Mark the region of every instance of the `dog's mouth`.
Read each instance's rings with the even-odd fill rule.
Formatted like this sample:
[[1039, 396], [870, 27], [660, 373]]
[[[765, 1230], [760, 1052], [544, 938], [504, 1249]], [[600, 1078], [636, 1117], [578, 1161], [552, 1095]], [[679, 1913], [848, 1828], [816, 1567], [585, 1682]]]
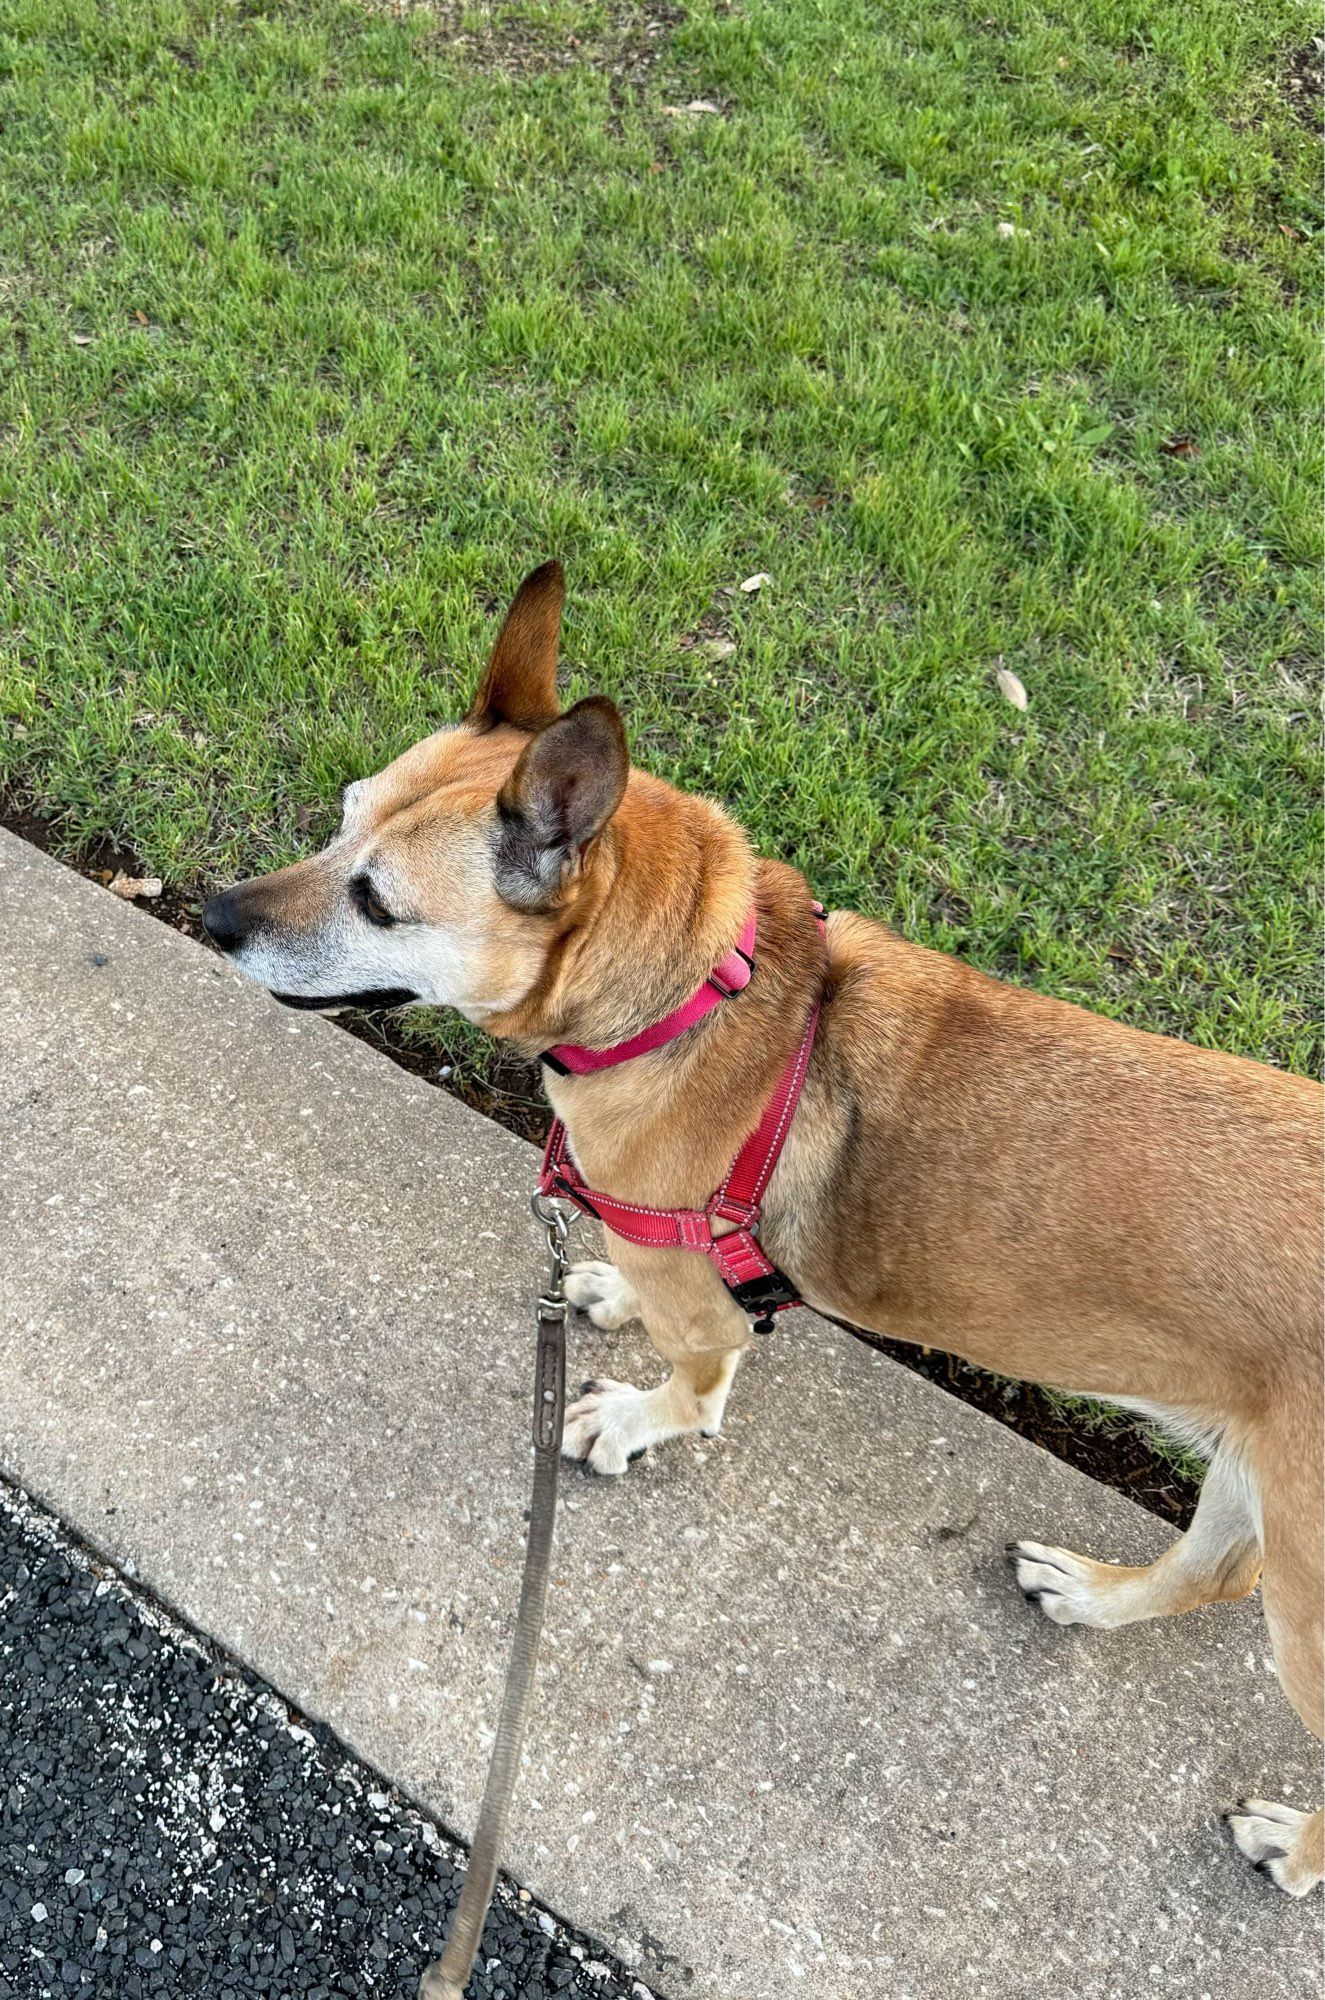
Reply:
[[417, 1002], [419, 996], [408, 988], [378, 988], [337, 995], [317, 996], [296, 995], [273, 991], [273, 997], [283, 1005], [293, 1009], [316, 1011], [336, 1011], [350, 1008], [361, 1009], [389, 1009]]

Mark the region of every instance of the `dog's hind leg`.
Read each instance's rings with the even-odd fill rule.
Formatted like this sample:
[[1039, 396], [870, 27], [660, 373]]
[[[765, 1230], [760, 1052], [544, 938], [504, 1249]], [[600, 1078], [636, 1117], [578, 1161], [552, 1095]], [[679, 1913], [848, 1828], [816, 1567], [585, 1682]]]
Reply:
[[[1277, 1468], [1273, 1484], [1266, 1480], [1264, 1607], [1280, 1683], [1304, 1723], [1318, 1737], [1325, 1733], [1325, 1608], [1322, 1578], [1323, 1515], [1319, 1418], [1305, 1397], [1307, 1433], [1269, 1439], [1264, 1462]], [[1256, 1798], [1242, 1801], [1226, 1818], [1238, 1849], [1282, 1890], [1298, 1898], [1307, 1894], [1325, 1875], [1325, 1813]]]
[[1261, 1566], [1258, 1492], [1241, 1451], [1222, 1443], [1210, 1465], [1189, 1530], [1158, 1559], [1143, 1568], [1105, 1564], [1064, 1549], [1028, 1541], [1009, 1544], [1008, 1555], [1020, 1590], [1052, 1622], [1109, 1628], [1151, 1618], [1179, 1614], [1203, 1604], [1246, 1597], [1255, 1587]]

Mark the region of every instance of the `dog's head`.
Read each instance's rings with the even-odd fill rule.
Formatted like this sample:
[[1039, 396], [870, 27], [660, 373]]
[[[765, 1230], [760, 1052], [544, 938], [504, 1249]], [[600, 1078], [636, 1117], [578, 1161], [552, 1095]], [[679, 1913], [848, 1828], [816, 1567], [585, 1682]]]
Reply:
[[606, 697], [590, 697], [561, 714], [555, 685], [564, 578], [559, 564], [549, 563], [527, 578], [512, 603], [466, 721], [426, 738], [375, 776], [346, 788], [341, 829], [323, 853], [214, 895], [202, 911], [205, 928], [238, 968], [291, 1005], [327, 1009], [350, 1005], [445, 1004], [481, 1021], [516, 1008], [538, 983], [553, 943], [591, 876], [604, 831], [622, 798], [630, 769], [620, 715]]

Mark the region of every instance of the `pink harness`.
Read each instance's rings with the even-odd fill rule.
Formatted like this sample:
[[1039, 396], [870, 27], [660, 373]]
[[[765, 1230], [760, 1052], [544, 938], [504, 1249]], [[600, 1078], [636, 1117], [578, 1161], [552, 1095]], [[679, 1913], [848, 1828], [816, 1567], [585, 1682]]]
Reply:
[[[588, 1186], [572, 1158], [564, 1123], [556, 1119], [548, 1139], [539, 1181], [541, 1195], [565, 1198], [627, 1241], [647, 1247], [690, 1250], [709, 1257], [737, 1304], [755, 1319], [755, 1332], [771, 1332], [775, 1313], [799, 1302], [795, 1288], [767, 1257], [757, 1240], [762, 1201], [789, 1131], [811, 1056], [821, 1007], [816, 998], [795, 1055], [783, 1073], [754, 1133], [742, 1146], [723, 1181], [701, 1209], [658, 1209], [627, 1202]], [[584, 1074], [610, 1067], [669, 1043], [747, 985], [754, 973], [755, 916], [752, 912], [735, 947], [713, 968], [704, 984], [677, 1009], [636, 1036], [601, 1051], [572, 1044], [556, 1045], [541, 1058], [561, 1073]], [[720, 1220], [736, 1225], [729, 1232], [716, 1236], [713, 1225]], [[816, 901], [812, 908], [822, 928], [826, 913]]]

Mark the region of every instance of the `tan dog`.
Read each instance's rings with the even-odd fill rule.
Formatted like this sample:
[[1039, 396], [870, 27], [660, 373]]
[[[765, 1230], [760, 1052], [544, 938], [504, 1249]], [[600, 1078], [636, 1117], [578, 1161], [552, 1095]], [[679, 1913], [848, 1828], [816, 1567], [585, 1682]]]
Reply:
[[[529, 577], [513, 603], [467, 722], [435, 734], [345, 795], [342, 831], [322, 854], [212, 898], [204, 921], [240, 968], [295, 1005], [443, 1003], [534, 1054], [565, 1040], [602, 1048], [660, 1019], [695, 989], [758, 908], [757, 973], [749, 987], [667, 1048], [594, 1075], [547, 1078], [588, 1184], [651, 1206], [702, 1205], [758, 1119], [822, 989], [823, 1017], [803, 1095], [766, 1199], [761, 1241], [809, 1303], [862, 1326], [941, 1347], [1002, 1373], [1126, 1403], [1202, 1441], [1212, 1459], [1192, 1526], [1163, 1557], [1143, 1568], [1117, 1568], [1030, 1541], [1011, 1551], [1020, 1588], [1052, 1621], [1109, 1627], [1249, 1594], [1263, 1570], [1264, 1605], [1281, 1684], [1309, 1729], [1322, 1733], [1322, 1099], [1317, 1087], [1293, 1075], [1143, 1033], [988, 977], [848, 912], [830, 917], [826, 961], [803, 878], [786, 865], [756, 859], [743, 832], [716, 806], [631, 769], [618, 712], [602, 697], [560, 713], [556, 689], [562, 572], [551, 564]], [[605, 1328], [639, 1317], [672, 1373], [657, 1389], [598, 1381], [568, 1411], [566, 1453], [609, 1475], [661, 1440], [718, 1427], [750, 1325], [705, 1257], [611, 1242], [616, 1262], [578, 1265], [571, 1297]], [[1251, 1799], [1229, 1817], [1238, 1848], [1290, 1895], [1304, 1895], [1322, 1876], [1323, 1815]]]

